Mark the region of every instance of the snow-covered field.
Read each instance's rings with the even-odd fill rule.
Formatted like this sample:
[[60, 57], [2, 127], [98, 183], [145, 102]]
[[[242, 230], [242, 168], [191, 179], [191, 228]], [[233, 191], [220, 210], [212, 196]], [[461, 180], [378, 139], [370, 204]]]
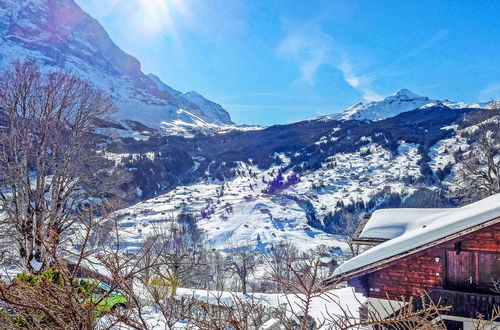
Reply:
[[[257, 249], [262, 249], [271, 243], [284, 240], [292, 242], [302, 249], [310, 249], [322, 244], [334, 247], [346, 247], [342, 237], [328, 234], [307, 225], [307, 218], [305, 210], [295, 201], [283, 195], [269, 195], [261, 192], [268, 185], [262, 179], [270, 180], [272, 171], [276, 172], [278, 168], [274, 167], [266, 171], [261, 171], [249, 164], [241, 164], [241, 175], [230, 181], [223, 183], [204, 183], [188, 186], [181, 186], [164, 195], [137, 204], [117, 212], [119, 216], [123, 243], [130, 248], [137, 247], [146, 237], [154, 232], [161, 224], [167, 224], [180, 213], [192, 213], [199, 218], [197, 226], [205, 232], [206, 242], [215, 248], [224, 249], [230, 244], [237, 245], [242, 244], [251, 245]], [[290, 194], [299, 195], [291, 189]], [[250, 171], [258, 175], [249, 175]]]
[[[242, 293], [234, 292], [220, 292], [179, 288], [176, 297], [194, 298], [194, 299], [216, 305], [221, 304], [231, 307], [234, 303], [234, 299], [240, 299], [244, 302], [248, 302], [253, 304], [257, 303], [266, 308], [286, 308], [288, 317], [293, 319], [293, 313], [300, 315], [301, 305], [300, 296], [293, 295], [256, 293], [243, 295]], [[317, 297], [312, 299], [309, 311], [311, 316], [319, 324], [324, 322], [331, 317], [339, 317], [344, 316], [344, 312], [348, 310], [353, 318], [358, 318], [359, 314], [358, 309], [365, 298], [360, 294], [354, 292], [352, 288], [343, 288], [328, 291], [321, 297]], [[159, 308], [152, 306], [143, 308], [144, 318], [147, 322], [150, 329], [155, 330], [166, 329], [166, 325], [165, 320]], [[264, 330], [273, 325], [277, 320], [270, 319], [261, 326], [258, 330]], [[180, 320], [176, 323], [175, 328], [181, 329], [185, 328], [189, 325], [186, 321]], [[118, 329], [128, 329], [124, 325]]]
[[[409, 176], [419, 177], [420, 173], [418, 162], [420, 158], [416, 145], [406, 143], [402, 141], [395, 156], [377, 144], [370, 143], [357, 153], [338, 154], [329, 158], [320, 169], [301, 175], [300, 182], [277, 194], [262, 193], [269, 181], [275, 178], [280, 167], [275, 166], [263, 171], [249, 163], [240, 163], [237, 169], [238, 175], [233, 179], [222, 182], [203, 182], [187, 186], [180, 186], [165, 194], [116, 212], [121, 228], [123, 246], [132, 250], [136, 248], [160, 226], [167, 224], [180, 213], [192, 213], [198, 219], [197, 226], [204, 231], [206, 243], [218, 249], [225, 249], [228, 245], [241, 244], [250, 245], [258, 250], [282, 240], [292, 242], [302, 250], [306, 250], [322, 245], [346, 249], [344, 237], [326, 233], [309, 225], [307, 212], [302, 201], [309, 203], [313, 207], [316, 218], [321, 220], [327, 215], [341, 208], [336, 204], [340, 202], [346, 205], [358, 202], [368, 203], [373, 196], [388, 186], [394, 192], [406, 195], [414, 191], [416, 186], [404, 184], [403, 178]], [[431, 164], [434, 170], [453, 161], [451, 153], [461, 145], [453, 144], [453, 139], [442, 141], [431, 149], [436, 155], [435, 163]], [[118, 162], [121, 155], [107, 155]], [[282, 155], [277, 155], [285, 164], [289, 161]], [[285, 180], [291, 172], [284, 173]]]
[[417, 151], [417, 146], [402, 142], [399, 148], [399, 153], [395, 158], [390, 152], [376, 144], [371, 144], [363, 148], [359, 153], [340, 154], [330, 157], [329, 161], [319, 170], [306, 175], [298, 185], [293, 188], [299, 194], [309, 196], [311, 201], [320, 214], [324, 214], [335, 209], [335, 205], [341, 200], [345, 205], [360, 201], [368, 202], [375, 193], [385, 186], [390, 186], [393, 192], [408, 193], [416, 188], [405, 186], [401, 179], [406, 176], [419, 176], [419, 167], [416, 162], [421, 158]]

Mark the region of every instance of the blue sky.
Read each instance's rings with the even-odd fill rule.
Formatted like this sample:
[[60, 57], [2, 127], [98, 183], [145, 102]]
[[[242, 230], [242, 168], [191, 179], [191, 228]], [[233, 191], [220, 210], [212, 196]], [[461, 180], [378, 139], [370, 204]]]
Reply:
[[340, 111], [357, 102], [375, 100], [389, 95], [402, 88], [433, 98], [472, 102], [500, 99], [500, 1], [419, 0], [412, 1], [298, 0], [77, 0], [81, 7], [100, 21], [120, 48], [140, 59], [144, 72], [157, 74], [165, 83], [183, 92], [194, 90], [225, 107], [236, 123], [266, 125], [291, 122]]

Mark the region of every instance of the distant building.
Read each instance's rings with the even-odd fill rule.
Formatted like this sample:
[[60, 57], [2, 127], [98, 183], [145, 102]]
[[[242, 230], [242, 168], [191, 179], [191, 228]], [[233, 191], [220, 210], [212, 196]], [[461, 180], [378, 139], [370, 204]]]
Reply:
[[500, 193], [467, 206], [451, 209], [385, 209], [376, 211], [362, 222], [353, 239], [356, 244], [372, 247], [336, 268], [330, 283], [342, 278], [351, 286], [368, 298], [367, 308], [375, 310], [383, 317], [400, 308], [402, 297], [417, 297], [426, 292], [435, 303], [440, 299], [440, 305], [453, 305], [453, 309], [442, 316], [449, 329], [472, 329], [472, 321], [480, 312], [487, 320], [491, 315], [494, 306], [500, 306]]
[[97, 258], [93, 257], [88, 257], [81, 259], [79, 255], [65, 250], [62, 261], [68, 269], [69, 273], [74, 273], [76, 277], [85, 278], [91, 278], [98, 279], [108, 284], [113, 284], [113, 276], [108, 270]]

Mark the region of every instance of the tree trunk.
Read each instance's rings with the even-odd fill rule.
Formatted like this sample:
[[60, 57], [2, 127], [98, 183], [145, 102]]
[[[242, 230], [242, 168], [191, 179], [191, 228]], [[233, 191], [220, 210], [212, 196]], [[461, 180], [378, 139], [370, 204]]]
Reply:
[[243, 278], [242, 281], [242, 293], [245, 294], [247, 293], [246, 282], [246, 278]]

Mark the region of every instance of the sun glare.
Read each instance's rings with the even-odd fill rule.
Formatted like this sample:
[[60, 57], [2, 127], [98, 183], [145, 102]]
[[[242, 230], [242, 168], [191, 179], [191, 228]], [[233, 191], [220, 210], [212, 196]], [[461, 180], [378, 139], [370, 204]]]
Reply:
[[179, 20], [187, 20], [189, 16], [189, 11], [187, 5], [188, 1], [178, 0], [137, 0], [138, 6], [138, 11], [136, 20], [147, 36], [153, 36], [159, 33], [167, 33], [173, 36], [177, 35], [176, 27], [180, 24]]

